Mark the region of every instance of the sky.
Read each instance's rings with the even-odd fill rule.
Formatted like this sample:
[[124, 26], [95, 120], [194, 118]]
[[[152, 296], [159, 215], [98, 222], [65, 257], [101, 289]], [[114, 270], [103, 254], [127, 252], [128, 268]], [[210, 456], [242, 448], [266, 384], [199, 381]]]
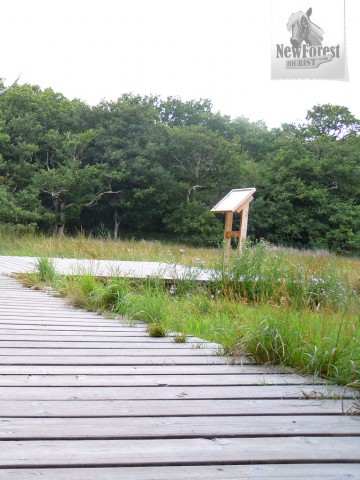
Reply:
[[[282, 34], [289, 37], [286, 26], [289, 15], [297, 10], [306, 10], [316, 2], [323, 2], [331, 12], [331, 3], [344, 0], [285, 0], [284, 20], [274, 19], [274, 12], [283, 0], [18, 0], [1, 2], [0, 37], [2, 47], [0, 57], [0, 78], [9, 86], [21, 72], [19, 85], [27, 83], [45, 88], [50, 87], [70, 99], [78, 98], [94, 106], [102, 100], [115, 100], [125, 93], [179, 97], [184, 100], [211, 99], [214, 110], [233, 118], [243, 116], [253, 121], [263, 120], [270, 129], [285, 123], [305, 121], [306, 112], [315, 105], [327, 103], [346, 106], [356, 117], [360, 118], [360, 57], [358, 52], [360, 41], [360, 0], [346, 0], [345, 21], [348, 79], [344, 80], [271, 79], [271, 47], [274, 24], [284, 25]], [[312, 19], [315, 23], [324, 21], [314, 7]]]

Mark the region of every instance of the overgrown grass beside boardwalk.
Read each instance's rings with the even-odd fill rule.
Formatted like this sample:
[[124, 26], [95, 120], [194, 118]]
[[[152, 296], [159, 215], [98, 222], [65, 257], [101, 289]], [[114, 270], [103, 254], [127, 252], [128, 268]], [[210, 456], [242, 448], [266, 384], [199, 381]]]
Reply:
[[60, 258], [95, 259], [133, 261], [152, 261], [178, 263], [191, 266], [207, 266], [216, 259], [221, 258], [221, 249], [197, 248], [171, 243], [164, 243], [157, 240], [128, 240], [114, 241], [110, 238], [94, 237], [87, 237], [81, 234], [73, 237], [67, 236], [59, 237], [40, 234], [27, 234], [17, 235], [13, 233], [6, 233], [0, 230], [0, 255], [56, 257]]
[[302, 372], [321, 375], [333, 382], [360, 386], [360, 306], [359, 261], [335, 257], [324, 253], [316, 254], [276, 249], [262, 242], [254, 246], [247, 245], [239, 257], [235, 252], [225, 256], [219, 251], [208, 253], [206, 266], [214, 268], [217, 273], [212, 281], [200, 284], [190, 279], [179, 282], [166, 283], [160, 279], [132, 280], [125, 278], [96, 279], [88, 275], [76, 277], [58, 277], [47, 259], [39, 262], [39, 278], [24, 278], [28, 283], [41, 285], [50, 284], [77, 305], [92, 310], [96, 310], [160, 325], [164, 331], [175, 331], [223, 344], [225, 352], [230, 355], [247, 355], [258, 363], [272, 363], [293, 367]]

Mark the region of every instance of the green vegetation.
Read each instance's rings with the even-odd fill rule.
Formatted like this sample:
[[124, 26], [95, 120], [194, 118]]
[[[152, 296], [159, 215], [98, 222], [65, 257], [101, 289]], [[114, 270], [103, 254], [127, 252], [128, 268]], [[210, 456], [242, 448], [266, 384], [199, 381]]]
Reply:
[[31, 256], [35, 257], [39, 256], [61, 258], [78, 258], [135, 261], [151, 261], [175, 263], [192, 266], [202, 267], [210, 265], [216, 258], [221, 259], [221, 250], [188, 246], [183, 244], [166, 243], [155, 240], [130, 240], [114, 241], [110, 238], [86, 237], [82, 235], [57, 237], [41, 234], [25, 234], [19, 235], [13, 232], [0, 231], [0, 255]]
[[219, 265], [219, 254], [215, 255], [213, 265], [217, 264], [213, 281], [199, 284], [191, 280], [183, 282], [167, 283], [159, 279], [133, 280], [125, 278], [95, 279], [89, 276], [47, 278], [23, 276], [23, 281], [40, 286], [51, 283], [77, 305], [127, 319], [147, 321], [151, 335], [161, 335], [173, 331], [174, 341], [183, 341], [190, 335], [222, 344], [225, 353], [236, 357], [245, 355], [260, 363], [271, 363], [293, 367], [302, 372], [322, 375], [330, 381], [358, 387], [360, 382], [360, 304], [359, 261], [341, 258], [321, 252], [317, 254], [275, 248], [263, 242], [253, 245], [246, 244], [240, 257], [234, 252], [223, 256]]
[[[252, 122], [242, 117], [235, 119], [213, 112], [211, 102], [124, 94], [117, 100], [91, 107], [78, 100], [71, 101], [52, 90], [29, 85], [15, 85], [0, 96], [0, 254], [40, 256], [38, 282], [51, 285], [83, 307], [146, 322], [161, 329], [195, 336], [223, 344], [226, 353], [237, 355], [247, 354], [257, 361], [293, 366], [305, 372], [318, 373], [343, 384], [359, 382], [359, 261], [346, 259], [360, 254], [360, 134], [360, 123], [345, 106], [318, 105], [309, 110], [304, 123], [270, 130], [261, 122]], [[58, 278], [49, 257], [159, 261], [216, 269], [212, 282], [200, 285], [190, 279], [168, 285], [159, 280], [136, 282], [126, 279], [97, 280], [91, 277]], [[211, 215], [210, 210], [231, 188], [256, 187], [257, 191], [251, 206], [249, 221], [249, 237], [257, 246], [246, 245], [240, 257], [233, 252], [225, 256], [221, 250], [223, 217]], [[271, 247], [260, 239], [289, 249]], [[316, 255], [303, 249], [319, 249]], [[335, 257], [332, 253], [342, 253], [344, 258]]]
[[165, 337], [167, 333], [166, 329], [162, 324], [158, 323], [154, 322], [156, 323], [152, 323], [148, 324], [147, 330], [150, 336], [155, 337]]
[[124, 94], [116, 101], [107, 102], [91, 107], [78, 100], [71, 101], [49, 88], [44, 90], [32, 85], [15, 85], [0, 97], [0, 232], [17, 236], [33, 232], [63, 236], [80, 232], [103, 239], [113, 238], [162, 239], [200, 246], [220, 247], [223, 218], [211, 214], [209, 210], [232, 188], [256, 187], [257, 191], [251, 206], [249, 233], [252, 240], [266, 239], [274, 244], [299, 248], [319, 248], [352, 255], [358, 254], [360, 242], [359, 161], [360, 123], [345, 106], [319, 105], [310, 109], [304, 123], [270, 130], [261, 122], [251, 122], [241, 117], [235, 119], [213, 112], [210, 100], [186, 101], [171, 97], [166, 99]]
[[37, 267], [40, 281], [46, 283], [54, 283], [56, 280], [56, 276], [57, 276], [55, 268], [51, 260], [47, 258], [40, 258], [37, 263]]
[[179, 333], [176, 333], [173, 338], [175, 343], [186, 343], [187, 341], [187, 336], [183, 334]]

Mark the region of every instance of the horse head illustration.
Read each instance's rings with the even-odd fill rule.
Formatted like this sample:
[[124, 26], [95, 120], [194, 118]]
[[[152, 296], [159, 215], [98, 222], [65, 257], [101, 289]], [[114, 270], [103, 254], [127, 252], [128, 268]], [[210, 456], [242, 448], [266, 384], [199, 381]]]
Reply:
[[292, 34], [290, 41], [294, 47], [299, 47], [304, 40], [308, 45], [313, 46], [322, 45], [323, 35], [324, 31], [310, 20], [309, 16], [310, 17], [312, 13], [312, 8], [309, 8], [306, 13], [301, 11], [294, 13], [291, 15], [287, 24], [287, 28]]

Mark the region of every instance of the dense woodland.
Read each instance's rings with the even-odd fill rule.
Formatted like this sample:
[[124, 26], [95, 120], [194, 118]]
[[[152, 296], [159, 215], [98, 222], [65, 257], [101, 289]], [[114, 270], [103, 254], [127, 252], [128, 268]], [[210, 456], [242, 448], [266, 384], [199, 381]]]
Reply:
[[304, 248], [324, 248], [343, 253], [359, 254], [360, 245], [360, 123], [346, 107], [325, 104], [312, 107], [302, 125], [285, 124], [279, 129], [269, 129], [261, 122], [251, 122], [241, 117], [235, 119], [213, 112], [210, 100], [186, 101], [176, 98], [143, 97], [125, 94], [116, 101], [107, 102], [91, 107], [79, 100], [70, 100], [50, 89], [42, 90], [37, 86], [15, 85], [0, 96], [0, 230], [20, 232], [35, 230], [61, 235], [81, 231], [87, 234], [127, 237], [164, 238], [205, 245], [220, 245], [222, 237], [223, 216], [215, 217], [209, 210], [232, 188], [256, 187], [257, 192], [250, 208], [249, 234], [252, 239], [265, 239], [275, 244]]

